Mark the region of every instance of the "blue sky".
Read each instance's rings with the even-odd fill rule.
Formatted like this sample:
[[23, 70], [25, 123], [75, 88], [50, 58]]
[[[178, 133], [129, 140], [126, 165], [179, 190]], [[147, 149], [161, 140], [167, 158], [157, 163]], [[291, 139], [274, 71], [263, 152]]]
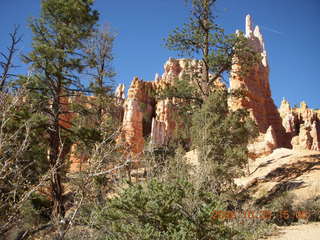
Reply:
[[[237, 28], [244, 31], [245, 17], [247, 13], [251, 14], [255, 23], [261, 27], [269, 57], [271, 91], [276, 104], [279, 105], [283, 96], [293, 105], [305, 100], [311, 108], [320, 108], [319, 92], [320, 88], [320, 24], [320, 0], [219, 0], [214, 10], [219, 24], [229, 33], [234, 32]], [[100, 11], [100, 24], [108, 23], [117, 34], [114, 50], [115, 59], [113, 64], [117, 75], [115, 79], [118, 83], [125, 83], [127, 87], [135, 75], [145, 80], [153, 80], [155, 73], [163, 74], [163, 65], [168, 58], [177, 56], [175, 52], [171, 52], [163, 47], [163, 40], [174, 27], [181, 26], [187, 19], [189, 13], [183, 0], [96, 0], [94, 7]], [[0, 31], [0, 48], [2, 52], [8, 44], [8, 34], [13, 28], [13, 24], [19, 24], [23, 38], [23, 42], [20, 46], [22, 53], [29, 53], [32, 35], [27, 25], [27, 19], [32, 16], [38, 16], [40, 9], [40, 0], [1, 0]], [[27, 70], [22, 66], [19, 71], [23, 72]]]

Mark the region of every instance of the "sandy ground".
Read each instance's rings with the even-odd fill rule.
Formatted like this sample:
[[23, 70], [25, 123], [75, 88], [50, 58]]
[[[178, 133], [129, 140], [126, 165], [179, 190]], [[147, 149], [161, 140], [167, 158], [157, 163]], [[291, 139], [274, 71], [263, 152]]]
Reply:
[[320, 238], [320, 223], [308, 223], [308, 224], [292, 226], [284, 227], [279, 227], [279, 232], [274, 236], [264, 239], [265, 240], [319, 240]]
[[[276, 186], [285, 182], [293, 183], [299, 183], [298, 187], [293, 187], [289, 191], [295, 194], [295, 203], [297, 204], [308, 199], [312, 199], [319, 195], [320, 191], [320, 152], [305, 150], [296, 150], [286, 149], [277, 149], [271, 154], [265, 157], [259, 158], [254, 161], [249, 162], [251, 175], [241, 178], [235, 179], [236, 184], [243, 187], [249, 185], [252, 181], [256, 179], [260, 180], [257, 185], [252, 187], [253, 189], [252, 193], [254, 197], [258, 198], [262, 197]], [[318, 223], [312, 223], [283, 227], [279, 227], [279, 231], [272, 236], [267, 238], [263, 238], [263, 240], [320, 240], [320, 222]], [[187, 161], [196, 168], [198, 166], [197, 155], [195, 151], [191, 151], [186, 154]], [[273, 177], [267, 178], [271, 173]]]
[[[297, 203], [302, 202], [308, 199], [311, 199], [319, 195], [320, 191], [320, 152], [305, 150], [296, 150], [286, 149], [282, 149], [277, 149], [271, 154], [265, 157], [259, 158], [254, 161], [249, 162], [251, 173], [249, 176], [235, 179], [235, 183], [240, 186], [245, 186], [251, 183], [255, 179], [261, 180], [256, 187], [251, 188], [252, 196], [258, 199], [264, 196], [279, 184], [287, 183], [287, 187], [292, 186], [289, 191], [297, 195], [293, 202]], [[265, 178], [269, 175], [273, 175], [274, 177]], [[276, 170], [283, 169], [280, 171]]]

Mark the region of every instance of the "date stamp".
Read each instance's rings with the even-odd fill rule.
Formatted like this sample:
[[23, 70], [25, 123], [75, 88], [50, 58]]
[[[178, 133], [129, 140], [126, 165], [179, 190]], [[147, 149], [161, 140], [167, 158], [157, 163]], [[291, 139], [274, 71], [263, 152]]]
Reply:
[[282, 219], [287, 220], [294, 217], [298, 219], [306, 219], [310, 216], [310, 212], [308, 211], [302, 211], [304, 210], [292, 212], [290, 213], [286, 210], [275, 212], [273, 212], [269, 210], [253, 211], [249, 210], [243, 211], [235, 211], [217, 210], [213, 210], [212, 213], [212, 219], [217, 220], [223, 220], [244, 219], [251, 219], [268, 220], [272, 219], [274, 217]]

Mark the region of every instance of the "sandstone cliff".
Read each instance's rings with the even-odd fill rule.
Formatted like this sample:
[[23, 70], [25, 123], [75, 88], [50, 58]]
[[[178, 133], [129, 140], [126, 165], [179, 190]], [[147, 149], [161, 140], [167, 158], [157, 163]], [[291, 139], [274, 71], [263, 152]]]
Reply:
[[124, 103], [124, 117], [121, 138], [121, 142], [128, 145], [128, 149], [131, 153], [138, 154], [142, 152], [143, 150], [146, 137], [150, 136], [151, 144], [154, 146], [161, 146], [167, 144], [174, 135], [177, 123], [177, 119], [175, 116], [175, 105], [179, 103], [177, 99], [166, 99], [156, 100], [155, 93], [173, 83], [174, 79], [182, 79], [188, 75], [190, 76], [201, 71], [203, 67], [201, 61], [190, 59], [176, 59], [170, 58], [164, 65], [164, 73], [160, 76], [156, 74], [154, 81], [147, 82], [140, 80], [136, 77], [133, 80], [128, 91], [128, 96]]
[[[289, 103], [285, 99], [278, 110], [271, 96], [269, 76], [269, 66], [263, 37], [258, 26], [254, 27], [250, 15], [246, 16], [245, 36], [248, 38], [250, 46], [261, 55], [261, 61], [252, 68], [248, 75], [244, 76], [237, 74], [237, 70], [242, 66], [236, 63], [232, 68], [232, 72], [230, 78], [230, 88], [235, 89], [244, 88], [246, 91], [246, 98], [240, 99], [231, 99], [229, 105], [231, 109], [245, 108], [249, 110], [252, 118], [256, 121], [260, 135], [253, 143], [248, 146], [251, 157], [255, 158], [260, 156], [269, 154], [276, 148], [284, 147], [298, 149], [320, 150], [320, 111], [310, 110], [304, 102], [299, 108], [291, 108]], [[125, 90], [123, 84], [119, 85], [115, 92], [117, 108], [119, 113], [119, 118], [123, 119], [121, 135], [117, 141], [126, 146], [127, 153], [137, 156], [143, 152], [146, 140], [149, 139], [152, 146], [162, 146], [168, 143], [171, 139], [175, 137], [176, 129], [183, 127], [183, 123], [177, 117], [177, 111], [175, 107], [182, 103], [175, 99], [159, 99], [155, 97], [158, 91], [167, 87], [172, 84], [175, 79], [184, 79], [188, 76], [191, 82], [194, 76], [201, 76], [203, 69], [203, 64], [201, 61], [192, 59], [176, 59], [170, 58], [164, 65], [164, 72], [161, 76], [156, 74], [154, 81], [143, 81], [136, 76], [132, 81], [127, 94], [127, 98], [125, 98]], [[74, 158], [73, 163], [84, 161], [83, 159], [79, 159]]]
[[[259, 129], [260, 135], [249, 147], [252, 156], [258, 156], [271, 153], [275, 149], [281, 147], [293, 148], [291, 146], [307, 149], [319, 150], [319, 113], [307, 108], [306, 104], [302, 104], [300, 108], [292, 110], [288, 102], [283, 101], [279, 110], [277, 108], [271, 96], [269, 77], [269, 66], [263, 37], [258, 26], [254, 27], [250, 15], [246, 16], [245, 36], [248, 38], [250, 46], [261, 55], [261, 61], [252, 68], [248, 75], [244, 76], [240, 76], [237, 71], [242, 65], [234, 64], [230, 79], [230, 88], [235, 89], [244, 88], [246, 91], [246, 98], [240, 99], [232, 99], [230, 102], [230, 109], [244, 108], [248, 109], [252, 117], [256, 122]], [[175, 59], [171, 58], [164, 64], [164, 72], [161, 77], [157, 74], [154, 81], [147, 82], [134, 78], [128, 91], [128, 96], [124, 103], [124, 114], [122, 138], [129, 147], [129, 151], [137, 154], [142, 152], [146, 137], [150, 135], [152, 144], [160, 146], [166, 144], [174, 135], [177, 125], [174, 106], [178, 103], [173, 100], [166, 99], [158, 100], [154, 99], [154, 94], [160, 89], [166, 88], [169, 85], [176, 79], [181, 79], [189, 76], [192, 80], [192, 76], [199, 75], [203, 69], [202, 62], [197, 60], [185, 59]], [[123, 86], [120, 86], [117, 94], [123, 96]]]

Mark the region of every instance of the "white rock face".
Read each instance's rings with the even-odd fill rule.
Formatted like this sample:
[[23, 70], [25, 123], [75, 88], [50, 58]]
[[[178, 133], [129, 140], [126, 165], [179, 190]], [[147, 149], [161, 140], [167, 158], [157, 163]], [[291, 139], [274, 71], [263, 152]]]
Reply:
[[311, 126], [311, 129], [310, 134], [312, 138], [312, 143], [311, 150], [320, 151], [320, 129], [319, 125], [315, 120]]
[[246, 34], [245, 34], [247, 38], [249, 38], [253, 36], [253, 25], [251, 16], [248, 14], [246, 17], [246, 25], [245, 30], [246, 28]]
[[255, 28], [253, 28], [253, 21], [250, 15], [247, 15], [246, 18], [246, 25], [245, 30], [246, 28], [246, 32], [245, 36], [250, 40], [250, 44], [252, 48], [261, 54], [262, 58], [262, 60], [261, 60], [264, 67], [268, 67], [268, 63], [267, 54], [265, 47], [263, 35], [261, 34], [259, 26], [255, 26]]
[[118, 99], [125, 99], [125, 88], [124, 84], [119, 84], [115, 91], [115, 94]]

